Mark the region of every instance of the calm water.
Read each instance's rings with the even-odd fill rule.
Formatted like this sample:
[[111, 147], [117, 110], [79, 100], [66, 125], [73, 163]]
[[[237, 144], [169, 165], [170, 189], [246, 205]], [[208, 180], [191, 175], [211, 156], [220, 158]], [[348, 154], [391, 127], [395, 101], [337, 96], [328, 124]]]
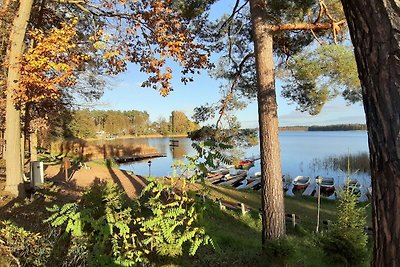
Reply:
[[[331, 155], [347, 155], [348, 153], [355, 154], [362, 152], [368, 152], [367, 135], [366, 131], [349, 131], [315, 132], [293, 131], [286, 131], [279, 134], [280, 139], [281, 151], [282, 173], [293, 178], [299, 175], [314, 177], [318, 175], [334, 177], [337, 184], [343, 183], [346, 175], [340, 171], [336, 171], [327, 169], [317, 168], [311, 164], [314, 158], [321, 159]], [[187, 138], [172, 138], [179, 140], [179, 147], [170, 147], [169, 142], [170, 138], [143, 138], [139, 139], [125, 139], [117, 142], [136, 144], [146, 144], [156, 148], [162, 153], [166, 153], [168, 157], [162, 158], [151, 159], [151, 176], [157, 176], [172, 175], [171, 166], [175, 160], [184, 160], [184, 155], [194, 155], [195, 151], [191, 146], [191, 141]], [[147, 161], [120, 165], [120, 169], [127, 170], [145, 176], [149, 176], [149, 167]], [[244, 150], [243, 153], [246, 157], [259, 156], [259, 145]], [[369, 175], [362, 173], [358, 173], [352, 176], [357, 179], [364, 185], [369, 184]], [[260, 161], [258, 160], [253, 168], [249, 170], [250, 176], [260, 170]]]

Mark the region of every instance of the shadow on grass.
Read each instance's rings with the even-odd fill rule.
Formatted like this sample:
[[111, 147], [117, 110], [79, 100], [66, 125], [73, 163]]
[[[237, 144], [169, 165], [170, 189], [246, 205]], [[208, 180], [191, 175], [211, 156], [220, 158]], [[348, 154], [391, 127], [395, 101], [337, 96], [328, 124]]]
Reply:
[[106, 164], [108, 170], [113, 181], [123, 190], [124, 190], [127, 195], [132, 199], [138, 196], [141, 192], [148, 182], [143, 178], [135, 175], [131, 175], [124, 171], [119, 170], [119, 172], [121, 172], [123, 176], [118, 176], [115, 172], [110, 163], [110, 161], [107, 161]]
[[[0, 221], [9, 221], [16, 226], [22, 228], [26, 231], [31, 232], [25, 237], [19, 232], [16, 233], [12, 241], [8, 240], [14, 255], [19, 258], [22, 266], [34, 266], [33, 261], [39, 262], [43, 266], [48, 261], [43, 258], [52, 258], [52, 264], [46, 266], [59, 266], [53, 264], [57, 258], [62, 257], [65, 253], [65, 240], [61, 240], [60, 230], [50, 226], [49, 222], [44, 224], [44, 220], [50, 217], [52, 213], [46, 209], [55, 205], [61, 206], [69, 202], [76, 201], [82, 195], [82, 189], [77, 187], [72, 183], [68, 183], [57, 180], [57, 181], [45, 183], [42, 188], [29, 192], [28, 197], [24, 199], [14, 198], [6, 204], [0, 207]], [[34, 235], [40, 234], [40, 239], [35, 241]], [[12, 245], [14, 241], [22, 238], [18, 244]], [[53, 244], [59, 244], [56, 246]]]
[[234, 201], [239, 203], [243, 203], [248, 206], [255, 210], [258, 210], [261, 206], [261, 202], [260, 193], [255, 191], [255, 192], [250, 193], [255, 195], [254, 196], [254, 198], [250, 198], [244, 197], [248, 195], [250, 195], [245, 191], [240, 191], [233, 188], [214, 186], [215, 185], [211, 186], [210, 185], [211, 190], [217, 192], [218, 194], [219, 195], [226, 196]]

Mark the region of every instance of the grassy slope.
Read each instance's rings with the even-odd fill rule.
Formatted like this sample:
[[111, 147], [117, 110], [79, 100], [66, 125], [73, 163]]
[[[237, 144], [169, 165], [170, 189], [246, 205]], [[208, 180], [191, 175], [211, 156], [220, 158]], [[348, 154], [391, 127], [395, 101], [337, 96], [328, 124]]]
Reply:
[[[269, 266], [274, 259], [272, 255], [261, 255], [261, 223], [260, 216], [257, 211], [260, 206], [260, 193], [252, 191], [239, 191], [228, 187], [210, 186], [210, 195], [212, 199], [219, 198], [236, 202], [242, 202], [254, 210], [243, 217], [239, 211], [220, 211], [218, 205], [209, 201], [204, 212], [203, 221], [208, 233], [213, 237], [217, 248], [216, 252], [205, 248], [200, 251], [198, 255], [193, 259], [186, 259], [182, 262], [178, 262], [177, 265], [192, 266]], [[315, 230], [316, 216], [316, 198], [306, 197], [286, 197], [285, 201], [286, 213], [294, 213], [300, 216], [299, 227], [294, 229], [289, 221], [287, 222], [288, 238], [287, 238], [289, 245], [284, 245], [277, 247], [278, 253], [278, 264], [284, 266], [330, 266], [329, 259], [323, 253], [315, 241], [315, 235], [311, 233]], [[321, 199], [321, 220], [334, 220], [336, 211], [336, 202], [324, 199]], [[290, 248], [294, 249], [294, 253], [289, 253], [285, 256], [285, 248], [290, 250]], [[322, 230], [327, 229], [322, 224]], [[370, 215], [370, 208], [368, 212]]]
[[[208, 233], [215, 240], [216, 251], [208, 247], [202, 247], [195, 257], [184, 257], [176, 259], [166, 259], [158, 261], [156, 266], [161, 266], [162, 264], [178, 266], [269, 266], [275, 257], [261, 254], [261, 223], [260, 216], [257, 212], [260, 206], [260, 193], [252, 191], [241, 191], [231, 188], [210, 185], [210, 199], [220, 198], [236, 202], [242, 202], [249, 206], [253, 211], [243, 216], [237, 211], [220, 211], [218, 205], [209, 200], [206, 203], [202, 221]], [[300, 217], [299, 228], [294, 229], [288, 220], [287, 226], [288, 232], [288, 243], [295, 248], [295, 252], [289, 255], [282, 252], [288, 245], [278, 246], [278, 258], [284, 260], [284, 266], [331, 266], [321, 250], [314, 241], [315, 237], [312, 233], [315, 229], [316, 215], [316, 198], [304, 197], [285, 197], [286, 213], [295, 213]], [[4, 219], [10, 219], [28, 230], [36, 232], [39, 227], [45, 231], [42, 226], [42, 221], [49, 216], [44, 206], [52, 206], [46, 200], [48, 194], [55, 196], [56, 202], [62, 200], [62, 202], [71, 201], [67, 199], [69, 195], [60, 194], [63, 190], [54, 193], [48, 192], [33, 202], [10, 205], [8, 212], [3, 211]], [[336, 202], [322, 199], [321, 220], [335, 220]], [[371, 221], [369, 207], [368, 212], [368, 221]]]

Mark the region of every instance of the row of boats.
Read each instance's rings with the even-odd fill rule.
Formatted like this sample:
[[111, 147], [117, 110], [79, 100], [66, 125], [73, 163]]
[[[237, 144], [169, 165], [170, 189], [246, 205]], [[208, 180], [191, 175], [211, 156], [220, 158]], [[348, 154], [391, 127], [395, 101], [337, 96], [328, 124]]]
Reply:
[[[240, 190], [247, 189], [259, 190], [261, 187], [261, 172], [257, 172], [252, 176], [248, 176], [246, 170], [237, 168], [237, 166], [227, 166], [209, 172], [206, 179], [209, 182], [216, 185], [225, 185], [232, 186]], [[315, 178], [315, 182], [308, 176], [298, 176], [293, 179], [284, 175], [282, 178], [283, 185], [283, 189], [285, 192], [290, 189], [293, 193], [298, 192], [302, 193], [307, 190], [311, 190], [311, 192], [306, 195], [314, 195], [318, 184], [322, 195], [329, 196], [335, 193], [337, 186], [333, 177], [326, 177], [318, 176]], [[355, 179], [348, 179], [344, 186], [344, 189], [348, 188], [357, 195], [361, 195], [361, 184]]]
[[[327, 177], [317, 176], [315, 179], [316, 183], [319, 187], [322, 194], [329, 195], [333, 194], [336, 190], [337, 185], [335, 183], [335, 179], [332, 177]], [[293, 181], [293, 189], [297, 191], [303, 191], [307, 189], [311, 184], [311, 178], [308, 176], [296, 176]], [[347, 179], [346, 183], [344, 184], [343, 189], [348, 189], [357, 195], [361, 194], [361, 184], [355, 179]], [[288, 190], [290, 182], [285, 179], [285, 176], [283, 176], [284, 190]]]

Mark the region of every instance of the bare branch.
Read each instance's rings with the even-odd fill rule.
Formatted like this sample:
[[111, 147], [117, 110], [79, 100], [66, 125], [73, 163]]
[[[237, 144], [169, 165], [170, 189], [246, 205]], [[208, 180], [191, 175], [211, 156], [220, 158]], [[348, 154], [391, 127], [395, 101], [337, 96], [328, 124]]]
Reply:
[[315, 21], [314, 22], [315, 25], [320, 19], [323, 13], [324, 7], [322, 3], [323, 3], [323, 0], [321, 0], [319, 1], [319, 5], [320, 9], [319, 7], [319, 12], [317, 17]]
[[236, 14], [242, 10], [240, 9], [242, 9], [247, 5], [248, 1], [249, 0], [246, 0], [244, 4], [238, 8], [240, 0], [236, 0], [236, 2], [231, 14], [229, 18], [226, 20], [224, 22], [221, 26], [218, 32], [219, 35], [220, 33], [225, 26], [232, 21], [235, 15]]
[[270, 25], [266, 26], [266, 30], [273, 31], [273, 32], [277, 31], [290, 30], [288, 31], [303, 30], [322, 30], [333, 29], [333, 27], [340, 27], [347, 22], [343, 19], [337, 22], [327, 23], [318, 23], [312, 24], [314, 23], [300, 23], [288, 24], [274, 25]]
[[235, 78], [231, 86], [230, 91], [228, 95], [225, 99], [222, 106], [219, 111], [219, 117], [216, 123], [216, 128], [218, 129], [227, 106], [229, 102], [232, 98], [234, 93], [234, 91], [239, 81], [244, 65], [248, 59], [249, 59], [255, 56], [254, 53], [250, 53], [245, 56], [239, 65], [238, 69], [235, 75]]
[[322, 45], [322, 43], [316, 35], [314, 31], [312, 30], [310, 30], [313, 36], [317, 42], [321, 45]]

